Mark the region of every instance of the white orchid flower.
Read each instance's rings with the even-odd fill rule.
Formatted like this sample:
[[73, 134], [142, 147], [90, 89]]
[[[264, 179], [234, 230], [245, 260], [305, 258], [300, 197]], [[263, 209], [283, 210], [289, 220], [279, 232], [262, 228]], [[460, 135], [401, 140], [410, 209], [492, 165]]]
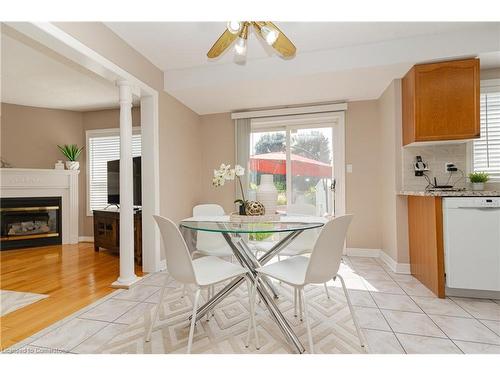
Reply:
[[227, 180], [234, 180], [235, 178], [235, 169], [231, 169], [226, 173], [225, 178]]
[[242, 166], [238, 165], [236, 165], [234, 170], [235, 170], [236, 177], [237, 176], [243, 176], [245, 172], [245, 170]]

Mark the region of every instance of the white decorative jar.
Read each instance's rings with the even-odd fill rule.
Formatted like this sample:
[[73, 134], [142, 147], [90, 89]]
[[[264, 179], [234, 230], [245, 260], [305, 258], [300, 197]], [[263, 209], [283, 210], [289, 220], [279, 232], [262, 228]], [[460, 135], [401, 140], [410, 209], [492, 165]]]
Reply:
[[484, 183], [482, 182], [478, 183], [477, 181], [476, 183], [472, 183], [472, 190], [475, 191], [483, 191], [484, 189]]
[[260, 184], [257, 189], [257, 201], [261, 202], [264, 205], [266, 214], [272, 214], [276, 213], [278, 193], [273, 181], [273, 175], [269, 174], [261, 175], [261, 179]]
[[77, 161], [66, 161], [66, 169], [69, 170], [78, 170], [79, 168], [79, 162]]
[[65, 167], [64, 164], [62, 160], [58, 160], [55, 164], [55, 169], [58, 170], [64, 170]]

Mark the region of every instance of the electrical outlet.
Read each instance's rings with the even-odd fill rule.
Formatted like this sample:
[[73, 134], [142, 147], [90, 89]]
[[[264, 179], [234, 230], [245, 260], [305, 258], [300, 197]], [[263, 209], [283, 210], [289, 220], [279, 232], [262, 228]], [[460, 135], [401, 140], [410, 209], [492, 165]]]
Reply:
[[458, 170], [454, 163], [447, 162], [446, 164], [445, 162], [445, 173], [449, 173], [456, 172]]

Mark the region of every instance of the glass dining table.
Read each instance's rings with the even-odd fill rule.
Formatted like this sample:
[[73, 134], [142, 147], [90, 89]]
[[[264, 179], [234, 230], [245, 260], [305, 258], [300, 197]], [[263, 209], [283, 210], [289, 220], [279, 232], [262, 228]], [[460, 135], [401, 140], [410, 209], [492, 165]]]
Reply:
[[[207, 218], [193, 218], [182, 220], [179, 227], [190, 230], [219, 233], [223, 236], [239, 263], [248, 270], [248, 274], [253, 284], [257, 282], [255, 269], [261, 267], [267, 263], [304, 231], [322, 227], [327, 219], [308, 217], [282, 217], [281, 221], [265, 222], [234, 222], [225, 217], [211, 219]], [[295, 333], [273, 300], [279, 297], [275, 288], [267, 278], [259, 278], [257, 289], [261, 300], [289, 343], [296, 352], [303, 353], [305, 349]], [[196, 319], [199, 320], [245, 281], [245, 277], [239, 277], [231, 282], [198, 309]], [[248, 236], [259, 234], [274, 234], [279, 233], [279, 238], [271, 248], [258, 257], [251, 249], [247, 241]]]

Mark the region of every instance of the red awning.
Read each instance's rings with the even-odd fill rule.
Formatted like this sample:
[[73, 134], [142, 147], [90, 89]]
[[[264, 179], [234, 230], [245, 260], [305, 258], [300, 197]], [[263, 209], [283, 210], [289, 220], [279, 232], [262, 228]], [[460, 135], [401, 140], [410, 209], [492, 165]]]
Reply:
[[[263, 174], [271, 174], [286, 175], [286, 154], [283, 152], [274, 152], [265, 154], [255, 155], [250, 157], [250, 170]], [[293, 176], [305, 176], [312, 177], [331, 178], [332, 174], [332, 166], [328, 164], [298, 155], [292, 154], [291, 157], [292, 170]]]

